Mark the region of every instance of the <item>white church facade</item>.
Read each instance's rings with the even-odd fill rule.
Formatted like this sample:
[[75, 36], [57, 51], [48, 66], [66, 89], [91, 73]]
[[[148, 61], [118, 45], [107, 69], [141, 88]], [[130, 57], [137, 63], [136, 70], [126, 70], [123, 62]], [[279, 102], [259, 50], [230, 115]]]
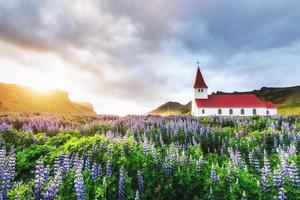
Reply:
[[275, 105], [271, 102], [262, 101], [253, 94], [216, 94], [208, 95], [208, 88], [204, 80], [201, 72], [199, 66], [198, 67], [195, 80], [193, 88], [192, 111], [192, 116], [252, 116], [257, 115], [266, 116], [277, 115], [277, 109]]

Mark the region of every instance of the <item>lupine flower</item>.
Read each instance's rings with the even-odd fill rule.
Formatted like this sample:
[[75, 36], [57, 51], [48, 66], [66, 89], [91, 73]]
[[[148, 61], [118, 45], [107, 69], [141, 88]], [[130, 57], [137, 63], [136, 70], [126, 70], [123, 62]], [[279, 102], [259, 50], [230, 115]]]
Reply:
[[196, 164], [196, 171], [198, 171], [199, 172], [203, 167], [205, 163], [205, 159], [204, 158], [202, 154]]
[[7, 171], [8, 179], [7, 186], [9, 190], [11, 184], [14, 179], [15, 168], [16, 162], [16, 157], [15, 150], [13, 147], [10, 151], [7, 165]]
[[82, 176], [81, 171], [78, 169], [77, 169], [75, 174], [74, 185], [77, 197], [77, 200], [84, 200], [85, 198], [85, 191], [84, 180]]
[[39, 159], [36, 164], [35, 174], [34, 185], [34, 189], [35, 197], [36, 199], [40, 199], [42, 198], [42, 194], [45, 181], [44, 172], [44, 167], [43, 163], [41, 159]]
[[43, 181], [47, 182], [48, 181], [50, 176], [50, 172], [49, 165], [47, 165], [44, 169], [43, 174], [44, 172], [44, 178], [45, 180]]
[[190, 165], [192, 165], [194, 161], [192, 157], [192, 155], [190, 155], [189, 161]]
[[5, 133], [11, 130], [13, 127], [12, 125], [5, 123], [1, 123], [0, 126], [0, 133]]
[[281, 187], [284, 183], [284, 181], [282, 175], [280, 167], [279, 169], [275, 170], [273, 177], [274, 186], [277, 187]]
[[102, 170], [102, 166], [101, 165], [94, 162], [92, 166], [91, 175], [92, 179], [94, 179], [100, 176], [101, 176]]
[[137, 174], [138, 185], [138, 189], [139, 193], [142, 193], [144, 189], [144, 184], [143, 177], [141, 171], [138, 171]]
[[298, 188], [299, 186], [299, 177], [297, 169], [296, 164], [293, 160], [289, 166], [289, 177], [291, 180], [292, 184], [294, 188]]
[[231, 163], [229, 163], [227, 173], [228, 171], [228, 174], [226, 178], [226, 184], [229, 185], [230, 185], [232, 181], [232, 177], [231, 176], [233, 172], [232, 166]]
[[165, 170], [165, 174], [168, 178], [171, 174], [171, 169], [170, 165], [168, 161], [166, 161], [164, 165]]
[[264, 154], [264, 160], [263, 158], [264, 164], [262, 172], [266, 177], [269, 176], [271, 167], [270, 166], [269, 161], [267, 157], [266, 152]]
[[124, 167], [121, 167], [119, 174], [119, 184], [118, 195], [118, 199], [120, 200], [124, 200], [125, 198], [125, 176]]
[[63, 164], [63, 173], [68, 173], [70, 169], [70, 165], [71, 165], [69, 157], [66, 153], [63, 157], [62, 166]]
[[47, 200], [53, 200], [57, 197], [60, 185], [62, 181], [62, 172], [63, 171], [59, 170], [58, 171], [54, 178], [49, 184], [44, 193], [44, 199]]
[[60, 169], [61, 167], [61, 157], [59, 156], [55, 158], [54, 163], [54, 175], [56, 175]]
[[283, 176], [288, 176], [288, 172], [289, 174], [288, 170], [287, 155], [284, 151], [285, 150], [280, 150], [279, 153], [280, 164], [281, 172]]
[[92, 160], [91, 155], [88, 155], [84, 161], [84, 169], [86, 170], [90, 170], [91, 168], [91, 164]]
[[210, 189], [209, 200], [214, 200], [215, 199], [212, 188], [211, 186]]
[[256, 170], [257, 171], [259, 172], [260, 170], [260, 165], [258, 159], [254, 159], [253, 164], [253, 166]]
[[110, 160], [107, 160], [106, 167], [106, 176], [111, 176], [112, 174], [112, 168]]
[[254, 165], [253, 152], [254, 151], [250, 151], [248, 155], [249, 161], [249, 163], [253, 166]]
[[286, 191], [282, 188], [280, 188], [279, 191], [277, 198], [279, 200], [287, 200]]
[[135, 198], [134, 200], [140, 200], [139, 191], [137, 189], [136, 193]]
[[244, 191], [243, 190], [243, 195], [241, 199], [242, 200], [247, 200], [246, 192]]
[[269, 183], [267, 176], [263, 173], [262, 172], [261, 180], [261, 184], [264, 191], [267, 192], [269, 191], [269, 186], [270, 188]]
[[218, 177], [214, 166], [213, 164], [211, 170], [211, 176], [210, 174], [211, 180], [213, 183], [214, 183], [218, 181]]

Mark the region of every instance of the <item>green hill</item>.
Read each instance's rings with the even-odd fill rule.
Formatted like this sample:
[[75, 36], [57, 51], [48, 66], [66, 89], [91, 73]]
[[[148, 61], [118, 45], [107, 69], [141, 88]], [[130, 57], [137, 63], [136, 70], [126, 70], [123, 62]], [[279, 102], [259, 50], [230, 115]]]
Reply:
[[91, 104], [82, 102], [79, 103], [73, 102], [69, 99], [69, 93], [59, 90], [52, 90], [48, 92], [43, 93], [35, 92], [31, 88], [13, 84], [0, 83], [0, 112], [42, 112], [49, 113], [72, 114], [96, 114]]
[[170, 102], [172, 101], [168, 102], [159, 107], [154, 110], [151, 111], [147, 114], [154, 115], [159, 115], [163, 116], [174, 115], [189, 115], [190, 113], [190, 109], [191, 105], [190, 101], [188, 104], [184, 105], [181, 104], [177, 102]]
[[[216, 94], [241, 94], [250, 93], [255, 95], [262, 100], [266, 101], [270, 101], [276, 104], [278, 108], [278, 113], [282, 115], [300, 115], [300, 86], [296, 86], [294, 87], [284, 87], [280, 88], [268, 87], [264, 87], [259, 90], [250, 91], [246, 92], [240, 92], [226, 93], [218, 91], [217, 90]], [[148, 113], [148, 114], [155, 115], [183, 115], [190, 114], [191, 110], [191, 102], [185, 105], [175, 102], [169, 102]]]

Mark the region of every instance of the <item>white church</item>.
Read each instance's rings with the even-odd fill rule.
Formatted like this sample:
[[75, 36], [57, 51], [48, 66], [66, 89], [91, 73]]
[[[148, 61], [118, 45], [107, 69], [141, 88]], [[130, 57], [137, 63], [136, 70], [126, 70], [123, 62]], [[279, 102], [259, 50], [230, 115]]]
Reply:
[[277, 115], [277, 109], [275, 105], [271, 102], [267, 102], [263, 101], [258, 98], [253, 94], [216, 94], [208, 95], [208, 88], [204, 80], [201, 72], [199, 66], [198, 67], [195, 80], [193, 88], [192, 111], [192, 116], [245, 116], [262, 115], [260, 116]]

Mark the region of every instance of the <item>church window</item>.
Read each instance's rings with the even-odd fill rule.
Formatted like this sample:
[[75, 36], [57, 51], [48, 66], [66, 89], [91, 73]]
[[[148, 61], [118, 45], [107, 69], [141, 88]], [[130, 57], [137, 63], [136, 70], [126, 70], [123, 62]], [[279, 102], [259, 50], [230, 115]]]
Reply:
[[244, 115], [245, 114], [245, 110], [243, 109], [241, 109], [241, 115]]
[[202, 114], [205, 114], [205, 110], [203, 108], [202, 110]]
[[198, 89], [198, 93], [199, 92], [202, 90]]
[[218, 109], [218, 114], [221, 115], [222, 115], [222, 109]]
[[201, 89], [201, 92], [203, 92], [203, 89]]
[[269, 110], [268, 111], [267, 109], [266, 114], [269, 115]]
[[233, 109], [229, 109], [229, 114], [232, 115], [233, 115]]
[[256, 115], [257, 114], [257, 110], [255, 109], [252, 110], [253, 115]]

